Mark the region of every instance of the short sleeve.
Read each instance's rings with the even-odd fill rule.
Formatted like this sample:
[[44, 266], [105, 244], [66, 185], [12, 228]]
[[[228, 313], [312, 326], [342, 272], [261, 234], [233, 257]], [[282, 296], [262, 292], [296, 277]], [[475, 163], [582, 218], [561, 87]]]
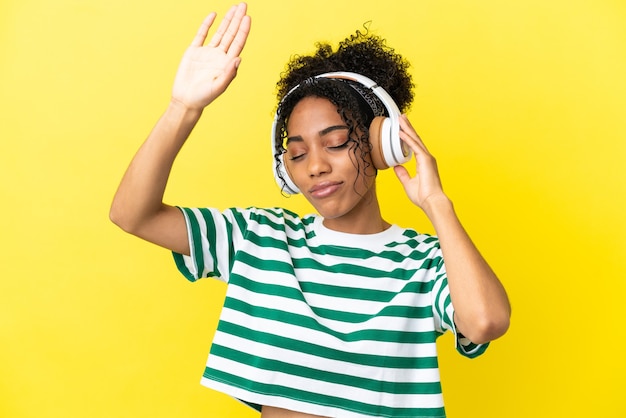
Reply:
[[433, 288], [433, 313], [435, 320], [435, 325], [438, 332], [443, 333], [447, 331], [453, 332], [455, 336], [455, 343], [457, 351], [464, 356], [470, 358], [474, 358], [484, 353], [490, 343], [480, 344], [474, 343], [457, 331], [454, 321], [454, 307], [450, 295], [447, 276], [444, 263], [442, 258], [440, 258], [437, 274]]
[[190, 252], [190, 256], [173, 252], [174, 260], [179, 271], [190, 281], [195, 281], [201, 278], [212, 277], [228, 282], [230, 269], [232, 264], [234, 249], [233, 220], [241, 216], [236, 210], [228, 210], [223, 213], [216, 209], [208, 208], [179, 208], [182, 212], [186, 221]]

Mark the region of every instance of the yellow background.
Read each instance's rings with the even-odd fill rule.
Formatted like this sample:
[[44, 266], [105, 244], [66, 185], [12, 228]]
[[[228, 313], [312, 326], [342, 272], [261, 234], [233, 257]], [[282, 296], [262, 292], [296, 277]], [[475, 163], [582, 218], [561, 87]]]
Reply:
[[[283, 205], [303, 213], [310, 209], [300, 198], [283, 199], [273, 183], [268, 135], [272, 116], [275, 82], [290, 54], [311, 51], [316, 40], [338, 41], [371, 20], [371, 27], [411, 61], [417, 96], [409, 116], [438, 160], [444, 184], [468, 230], [505, 283], [514, 307], [512, 328], [479, 359], [469, 361], [455, 354], [449, 334], [440, 340], [444, 395], [450, 417], [624, 417], [626, 256], [626, 157], [626, 4], [621, 0], [531, 0], [516, 2], [493, 0], [340, 1], [249, 0], [253, 26], [239, 74], [229, 91], [210, 107], [177, 161], [166, 197], [171, 204], [212, 206]], [[169, 253], [123, 233], [107, 220], [110, 200], [128, 162], [165, 107], [178, 61], [204, 16], [212, 9], [223, 15], [229, 5], [226, 1], [3, 0], [0, 7], [0, 172], [2, 257], [0, 264], [0, 416], [10, 418], [87, 417], [252, 417], [256, 415], [232, 399], [198, 385], [225, 288], [211, 280], [190, 284], [177, 273]], [[379, 179], [384, 214], [393, 222], [431, 232], [427, 219], [405, 199], [392, 173], [383, 172]]]

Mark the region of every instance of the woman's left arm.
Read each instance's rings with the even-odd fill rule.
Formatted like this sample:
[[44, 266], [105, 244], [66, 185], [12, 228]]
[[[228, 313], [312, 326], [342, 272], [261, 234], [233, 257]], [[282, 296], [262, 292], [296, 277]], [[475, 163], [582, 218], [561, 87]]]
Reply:
[[500, 281], [474, 244], [462, 225], [454, 209], [452, 202], [444, 192], [441, 183], [435, 158], [431, 155], [404, 114], [400, 119], [400, 137], [412, 150], [416, 159], [416, 173], [412, 178], [404, 166], [395, 166], [394, 170], [410, 200], [424, 211], [431, 222], [439, 239], [445, 262], [450, 293], [455, 310], [454, 320], [458, 331], [474, 343], [478, 344], [488, 342], [501, 336], [508, 330], [511, 310], [507, 294]]

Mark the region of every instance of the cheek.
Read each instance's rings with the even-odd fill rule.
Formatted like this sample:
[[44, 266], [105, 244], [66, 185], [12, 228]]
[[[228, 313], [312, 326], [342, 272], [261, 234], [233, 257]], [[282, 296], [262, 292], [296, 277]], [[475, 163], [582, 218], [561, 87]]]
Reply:
[[298, 171], [294, 169], [292, 162], [289, 157], [287, 153], [286, 153], [284, 154], [283, 155], [283, 164], [287, 173], [292, 180], [296, 182], [296, 177], [298, 173]]
[[349, 151], [351, 161], [354, 167], [358, 168], [358, 175], [363, 175], [368, 177], [375, 178], [377, 174], [377, 171], [373, 164], [371, 154], [369, 150], [369, 143], [363, 143], [358, 146], [357, 145]]
[[[352, 178], [351, 183], [351, 187], [358, 195], [365, 195], [372, 187], [376, 178], [376, 171], [372, 164], [358, 155], [352, 155], [349, 162], [345, 165], [346, 173], [346, 178]], [[358, 161], [359, 165], [355, 165]]]

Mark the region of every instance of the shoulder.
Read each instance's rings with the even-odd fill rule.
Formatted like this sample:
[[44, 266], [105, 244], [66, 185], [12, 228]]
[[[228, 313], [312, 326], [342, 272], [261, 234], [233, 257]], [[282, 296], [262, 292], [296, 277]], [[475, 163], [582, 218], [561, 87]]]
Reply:
[[250, 220], [259, 221], [267, 220], [280, 223], [288, 222], [298, 224], [302, 223], [307, 224], [312, 222], [311, 217], [315, 217], [315, 215], [309, 215], [302, 217], [296, 213], [281, 207], [271, 207], [267, 208], [253, 207], [248, 207], [246, 208], [229, 208], [226, 212], [243, 216]]
[[315, 221], [318, 215], [311, 215], [301, 216], [294, 212], [284, 208], [278, 207], [261, 208], [259, 207], [248, 207], [246, 208], [230, 208], [224, 211], [224, 216], [232, 222], [238, 224], [242, 230], [256, 230], [270, 228], [277, 231], [297, 231], [308, 230]]
[[439, 248], [440, 246], [438, 237], [434, 235], [425, 233], [421, 233], [411, 228], [406, 228], [398, 227], [398, 242], [403, 242], [414, 247], [419, 247]]

